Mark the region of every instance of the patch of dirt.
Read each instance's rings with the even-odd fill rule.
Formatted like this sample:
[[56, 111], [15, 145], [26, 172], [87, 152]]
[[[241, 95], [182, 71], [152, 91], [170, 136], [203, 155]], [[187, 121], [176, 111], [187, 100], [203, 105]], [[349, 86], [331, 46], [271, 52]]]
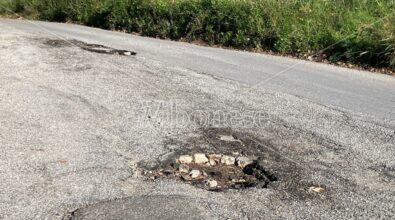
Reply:
[[69, 40], [53, 39], [49, 39], [44, 42], [44, 45], [57, 48], [66, 47], [72, 47], [74, 46], [90, 52], [106, 54], [114, 55], [129, 56], [136, 55], [136, 52], [125, 50], [116, 49], [109, 47], [97, 44], [89, 44], [81, 41], [75, 40]]

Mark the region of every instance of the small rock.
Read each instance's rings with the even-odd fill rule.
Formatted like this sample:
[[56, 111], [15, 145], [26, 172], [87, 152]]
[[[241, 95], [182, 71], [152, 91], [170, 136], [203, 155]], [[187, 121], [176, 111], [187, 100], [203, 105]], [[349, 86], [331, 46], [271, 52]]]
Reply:
[[200, 176], [201, 175], [201, 171], [199, 170], [192, 170], [192, 172], [191, 170], [189, 174], [191, 178], [196, 178]]
[[236, 160], [238, 166], [242, 168], [243, 168], [248, 165], [252, 163], [254, 161], [247, 157], [238, 157]]
[[235, 139], [233, 136], [229, 135], [220, 135], [220, 140], [230, 142], [236, 142], [240, 140]]
[[211, 166], [215, 166], [217, 163], [215, 160], [211, 159], [209, 161], [209, 165]]
[[180, 156], [177, 162], [183, 164], [188, 164], [193, 162], [193, 157], [189, 155], [184, 155]]
[[181, 175], [180, 179], [181, 177], [181, 180], [186, 181], [190, 181], [193, 179], [188, 175]]
[[132, 54], [132, 53], [128, 51], [123, 53], [125, 56], [131, 56]]
[[180, 173], [189, 173], [189, 166], [182, 164], [181, 164], [178, 169]]
[[209, 159], [207, 158], [205, 154], [200, 153], [196, 153], [195, 155], [194, 153], [194, 162], [197, 164], [204, 164], [209, 162]]
[[216, 162], [220, 162], [222, 157], [222, 155], [220, 154], [211, 154], [208, 156], [210, 160], [214, 160]]
[[309, 187], [308, 191], [311, 192], [317, 193], [321, 193], [325, 192], [325, 188], [322, 187], [312, 186], [310, 187]]
[[227, 165], [234, 165], [235, 163], [235, 158], [230, 156], [223, 156], [221, 159], [221, 163]]
[[214, 188], [218, 186], [218, 182], [214, 180], [210, 180], [206, 181], [206, 183], [210, 188]]

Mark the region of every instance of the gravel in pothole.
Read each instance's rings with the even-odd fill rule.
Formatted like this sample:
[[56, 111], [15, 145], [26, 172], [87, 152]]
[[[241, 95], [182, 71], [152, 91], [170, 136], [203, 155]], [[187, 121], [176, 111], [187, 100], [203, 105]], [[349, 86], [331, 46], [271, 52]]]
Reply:
[[277, 181], [277, 177], [269, 172], [260, 164], [258, 159], [253, 157], [239, 156], [231, 156], [218, 153], [216, 154], [196, 153], [192, 155], [181, 155], [177, 157], [165, 168], [161, 168], [157, 170], [146, 171], [145, 173], [150, 179], [165, 178], [175, 179], [192, 185], [212, 191], [220, 191], [228, 189], [243, 189], [253, 187], [266, 188], [272, 181]]
[[[230, 189], [243, 190], [249, 188], [270, 188], [285, 197], [291, 196], [298, 199], [311, 199], [317, 196], [328, 196], [327, 185], [310, 178], [315, 174], [313, 169], [308, 169], [308, 164], [303, 162], [297, 163], [291, 159], [287, 151], [288, 147], [273, 141], [273, 136], [278, 135], [278, 131], [272, 132], [272, 127], [265, 133], [265, 137], [258, 137], [252, 134], [232, 130], [228, 128], [216, 128], [210, 127], [200, 129], [198, 135], [192, 135], [188, 138], [180, 140], [179, 138], [168, 138], [164, 143], [165, 153], [156, 158], [140, 161], [138, 165], [147, 180], [173, 180], [211, 191], [221, 192]], [[291, 154], [296, 154], [293, 149]], [[298, 156], [305, 156], [303, 153]]]

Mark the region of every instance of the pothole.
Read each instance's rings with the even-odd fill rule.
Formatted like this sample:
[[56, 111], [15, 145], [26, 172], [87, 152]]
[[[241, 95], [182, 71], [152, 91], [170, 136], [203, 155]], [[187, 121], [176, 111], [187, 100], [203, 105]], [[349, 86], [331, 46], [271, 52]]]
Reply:
[[[328, 189], [324, 183], [317, 182], [316, 178], [312, 179], [314, 172], [302, 161], [295, 162], [289, 155], [296, 155], [295, 146], [291, 149], [273, 140], [278, 136], [278, 130], [267, 130], [258, 137], [256, 134], [233, 130], [229, 128], [221, 128], [210, 127], [201, 129], [191, 134], [185, 134], [185, 139], [178, 137], [170, 138], [164, 142], [165, 153], [157, 158], [152, 158], [139, 162], [138, 168], [148, 181], [155, 181], [163, 179], [174, 180], [210, 191], [221, 192], [229, 190], [246, 190], [250, 188], [255, 188], [276, 190], [283, 199], [291, 196], [298, 199], [309, 199], [323, 196], [328, 199]], [[288, 139], [294, 137], [290, 133]], [[303, 154], [297, 153], [300, 158]], [[284, 138], [285, 134], [280, 136]]]
[[65, 47], [76, 46], [84, 50], [91, 52], [97, 53], [114, 55], [129, 56], [136, 55], [136, 52], [131, 51], [127, 50], [122, 50], [109, 47], [103, 45], [95, 44], [91, 44], [76, 40], [67, 40], [55, 39], [45, 40], [44, 44], [48, 46], [60, 48], [61, 47]]
[[181, 155], [159, 169], [147, 171], [145, 174], [152, 179], [165, 178], [175, 179], [198, 187], [212, 191], [220, 191], [228, 189], [243, 189], [251, 187], [265, 188], [272, 182], [279, 180], [274, 174], [267, 170], [260, 164], [259, 160], [253, 157], [239, 156], [226, 155], [218, 153], [196, 153], [192, 155]]
[[272, 146], [270, 142], [263, 140], [257, 141], [246, 133], [236, 132], [226, 128], [202, 128], [199, 135], [191, 135], [188, 139], [183, 141], [172, 139], [167, 141], [164, 147], [168, 152], [155, 160], [141, 161], [138, 166], [142, 168], [142, 172], [147, 178], [152, 180], [161, 179], [171, 179], [211, 191], [224, 191], [230, 189], [236, 189], [241, 190], [253, 187], [258, 188], [278, 187], [281, 182], [286, 181], [291, 177], [293, 181], [300, 178], [299, 170], [292, 164], [280, 157], [272, 150]]

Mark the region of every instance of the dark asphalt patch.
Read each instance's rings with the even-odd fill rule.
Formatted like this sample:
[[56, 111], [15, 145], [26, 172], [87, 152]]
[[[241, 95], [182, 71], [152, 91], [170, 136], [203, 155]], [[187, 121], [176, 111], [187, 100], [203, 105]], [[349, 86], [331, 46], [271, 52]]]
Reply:
[[77, 209], [64, 215], [62, 220], [96, 219], [94, 220], [109, 219], [190, 219], [192, 215], [194, 219], [209, 219], [214, 218], [203, 211], [199, 202], [183, 196], [165, 195], [142, 195], [144, 196], [131, 197], [98, 203]]
[[129, 56], [136, 55], [136, 52], [126, 50], [122, 50], [109, 47], [103, 45], [95, 44], [91, 44], [76, 40], [69, 40], [53, 39], [49, 39], [44, 42], [44, 45], [57, 48], [66, 47], [70, 47], [75, 46], [87, 51], [97, 53], [114, 55]]

